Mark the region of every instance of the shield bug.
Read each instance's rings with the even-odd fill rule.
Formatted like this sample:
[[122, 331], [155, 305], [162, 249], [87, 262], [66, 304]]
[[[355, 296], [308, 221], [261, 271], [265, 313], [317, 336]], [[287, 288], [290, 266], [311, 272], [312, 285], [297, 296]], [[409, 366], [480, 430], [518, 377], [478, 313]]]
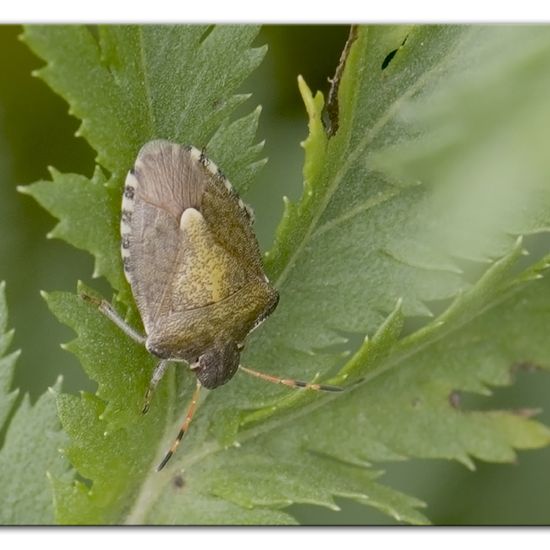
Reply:
[[293, 387], [325, 391], [339, 391], [343, 388], [281, 378], [240, 366], [240, 355], [246, 336], [271, 314], [278, 302], [278, 294], [264, 273], [258, 244], [252, 228], [253, 218], [251, 209], [244, 204], [219, 168], [195, 147], [180, 145], [163, 140], [155, 140], [144, 145], [139, 152], [135, 163], [127, 176], [123, 193], [121, 224], [121, 251], [125, 275], [131, 287], [146, 333], [145, 337], [127, 324], [105, 300], [97, 301], [95, 305], [122, 330], [160, 360], [153, 373], [145, 398], [143, 413], [147, 412], [154, 389], [171, 361], [187, 363], [197, 377], [196, 387], [183, 423], [177, 437], [157, 469], [162, 469], [174, 453], [190, 423], [196, 408], [201, 387], [213, 389], [229, 381], [239, 369], [248, 374], [268, 381]]

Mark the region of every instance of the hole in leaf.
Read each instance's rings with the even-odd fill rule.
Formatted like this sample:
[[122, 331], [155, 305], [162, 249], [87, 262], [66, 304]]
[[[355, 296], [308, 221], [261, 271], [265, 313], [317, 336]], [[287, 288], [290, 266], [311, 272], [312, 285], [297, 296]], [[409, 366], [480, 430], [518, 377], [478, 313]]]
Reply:
[[75, 471], [74, 480], [79, 482], [83, 484], [87, 489], [91, 489], [93, 484], [92, 480], [85, 477], [77, 471]]
[[381, 65], [381, 70], [385, 70], [393, 59], [400, 48], [404, 46], [408, 37], [407, 35], [399, 47], [389, 52], [384, 59]]
[[390, 63], [394, 57], [398, 50], [398, 48], [394, 50], [393, 50], [386, 56], [381, 65], [381, 70], [385, 70]]

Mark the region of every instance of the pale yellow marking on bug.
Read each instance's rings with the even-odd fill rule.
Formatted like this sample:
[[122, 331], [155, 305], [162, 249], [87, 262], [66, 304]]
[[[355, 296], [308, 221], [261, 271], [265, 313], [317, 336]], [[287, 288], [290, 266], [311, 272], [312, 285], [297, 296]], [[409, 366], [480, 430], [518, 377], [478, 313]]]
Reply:
[[207, 166], [207, 168], [211, 174], [216, 175], [218, 171], [218, 166], [213, 162], [209, 160]]
[[190, 153], [191, 159], [197, 162], [199, 162], [200, 161], [201, 151], [194, 147], [191, 147]]
[[211, 302], [217, 302], [227, 297], [228, 293], [227, 276], [232, 270], [231, 259], [224, 250], [215, 243], [210, 233], [208, 226], [201, 213], [192, 208], [188, 208], [183, 213], [180, 219], [180, 229], [188, 234], [190, 240], [198, 250], [201, 250], [205, 261], [203, 265], [198, 263], [189, 268], [197, 271], [191, 279], [187, 274], [187, 280], [196, 280], [200, 281], [202, 286], [207, 287]]

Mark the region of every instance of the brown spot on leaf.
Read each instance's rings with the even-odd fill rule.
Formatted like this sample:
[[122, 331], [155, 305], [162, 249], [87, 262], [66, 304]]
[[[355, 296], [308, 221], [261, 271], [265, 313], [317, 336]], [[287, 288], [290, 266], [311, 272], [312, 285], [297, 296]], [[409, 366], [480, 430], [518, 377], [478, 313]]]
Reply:
[[420, 398], [414, 398], [411, 402], [411, 404], [413, 408], [419, 408], [422, 402]]
[[175, 489], [179, 490], [183, 489], [185, 485], [185, 481], [182, 475], [180, 474], [176, 474], [172, 479], [172, 483]]
[[453, 390], [449, 395], [449, 402], [452, 407], [456, 409], [460, 409], [461, 399], [461, 395], [459, 391], [457, 390]]

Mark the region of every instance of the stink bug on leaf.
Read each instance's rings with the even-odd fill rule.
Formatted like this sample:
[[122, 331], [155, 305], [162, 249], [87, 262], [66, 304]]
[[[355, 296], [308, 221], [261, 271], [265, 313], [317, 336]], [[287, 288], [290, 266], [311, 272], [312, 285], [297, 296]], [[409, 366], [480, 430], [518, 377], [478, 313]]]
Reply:
[[131, 288], [147, 334], [143, 336], [125, 322], [105, 300], [97, 301], [86, 295], [102, 312], [130, 337], [147, 348], [160, 361], [153, 373], [145, 398], [143, 413], [147, 412], [154, 389], [162, 377], [170, 361], [186, 362], [196, 375], [197, 384], [179, 434], [156, 470], [161, 470], [173, 454], [190, 424], [197, 405], [200, 388], [214, 389], [230, 380], [239, 369], [248, 374], [268, 381], [293, 387], [327, 391], [339, 391], [343, 388], [279, 378], [240, 366], [240, 355], [246, 336], [271, 314], [278, 302], [278, 294], [264, 274], [259, 247], [252, 229], [253, 219], [251, 208], [245, 205], [217, 166], [195, 147], [183, 146], [162, 140], [154, 140], [141, 147], [134, 166], [128, 173], [123, 194], [121, 224], [121, 250], [125, 274]]

